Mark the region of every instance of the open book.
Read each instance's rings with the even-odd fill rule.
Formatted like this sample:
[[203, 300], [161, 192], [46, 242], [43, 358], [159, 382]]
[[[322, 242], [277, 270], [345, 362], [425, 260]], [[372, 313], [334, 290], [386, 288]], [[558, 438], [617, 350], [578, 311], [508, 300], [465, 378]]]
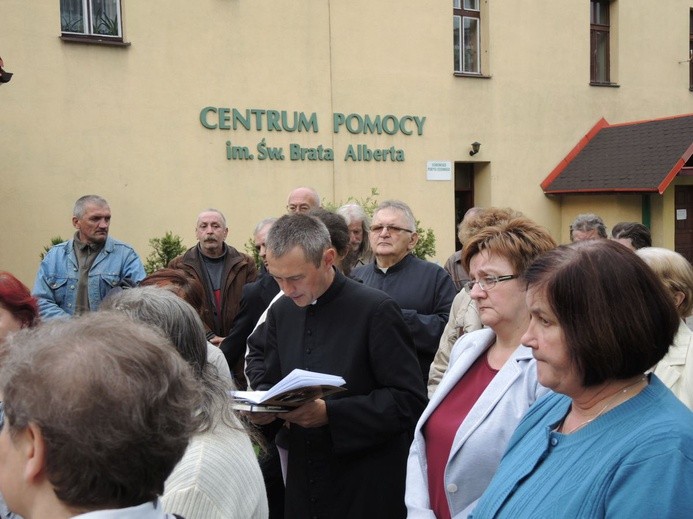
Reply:
[[345, 380], [339, 376], [314, 372], [299, 369], [295, 369], [268, 391], [231, 391], [232, 405], [235, 409], [253, 412], [286, 412], [303, 404], [346, 389], [340, 386], [345, 385]]

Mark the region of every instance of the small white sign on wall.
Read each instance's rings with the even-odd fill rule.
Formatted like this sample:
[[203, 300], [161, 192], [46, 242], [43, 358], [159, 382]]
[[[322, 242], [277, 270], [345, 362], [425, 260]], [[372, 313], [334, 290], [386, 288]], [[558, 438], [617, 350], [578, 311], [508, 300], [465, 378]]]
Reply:
[[427, 180], [432, 181], [448, 181], [452, 180], [452, 161], [427, 161]]
[[677, 209], [676, 212], [676, 219], [677, 221], [686, 220], [687, 218], [687, 210], [685, 209]]

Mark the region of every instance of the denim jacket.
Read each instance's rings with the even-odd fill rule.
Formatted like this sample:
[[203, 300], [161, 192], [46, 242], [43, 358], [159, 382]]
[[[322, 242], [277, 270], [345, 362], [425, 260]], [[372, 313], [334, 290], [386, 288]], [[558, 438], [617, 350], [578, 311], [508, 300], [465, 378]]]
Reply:
[[[42, 261], [37, 274], [32, 293], [38, 300], [40, 315], [44, 319], [74, 315], [79, 272], [78, 264], [72, 239], [51, 248]], [[126, 278], [135, 283], [139, 283], [146, 275], [139, 257], [132, 247], [124, 243], [108, 237], [104, 246], [95, 259], [89, 272], [88, 293], [90, 310], [97, 310], [102, 300], [108, 292]]]

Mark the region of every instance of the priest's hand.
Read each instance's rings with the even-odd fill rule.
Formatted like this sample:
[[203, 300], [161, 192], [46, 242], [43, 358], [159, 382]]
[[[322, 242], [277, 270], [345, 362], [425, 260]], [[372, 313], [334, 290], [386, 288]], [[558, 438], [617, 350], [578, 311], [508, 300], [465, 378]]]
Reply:
[[274, 421], [277, 417], [276, 413], [250, 412], [242, 411], [243, 415], [248, 418], [249, 421], [256, 425], [266, 425]]
[[287, 413], [284, 413], [280, 416], [287, 421], [305, 428], [311, 428], [324, 426], [328, 423], [328, 419], [325, 401], [321, 399], [307, 403]]

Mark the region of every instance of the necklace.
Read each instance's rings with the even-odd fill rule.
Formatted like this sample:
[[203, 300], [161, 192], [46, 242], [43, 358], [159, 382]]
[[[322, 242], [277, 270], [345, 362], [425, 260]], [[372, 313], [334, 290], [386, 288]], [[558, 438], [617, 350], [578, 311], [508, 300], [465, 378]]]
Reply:
[[621, 396], [644, 381], [646, 381], [646, 376], [644, 376], [633, 383], [629, 385], [618, 392], [609, 399], [601, 410], [593, 417], [579, 424], [570, 430], [568, 431], [562, 430], [565, 422], [565, 416], [556, 429], [556, 432], [560, 432], [567, 435], [576, 432], [598, 418], [600, 416]]

